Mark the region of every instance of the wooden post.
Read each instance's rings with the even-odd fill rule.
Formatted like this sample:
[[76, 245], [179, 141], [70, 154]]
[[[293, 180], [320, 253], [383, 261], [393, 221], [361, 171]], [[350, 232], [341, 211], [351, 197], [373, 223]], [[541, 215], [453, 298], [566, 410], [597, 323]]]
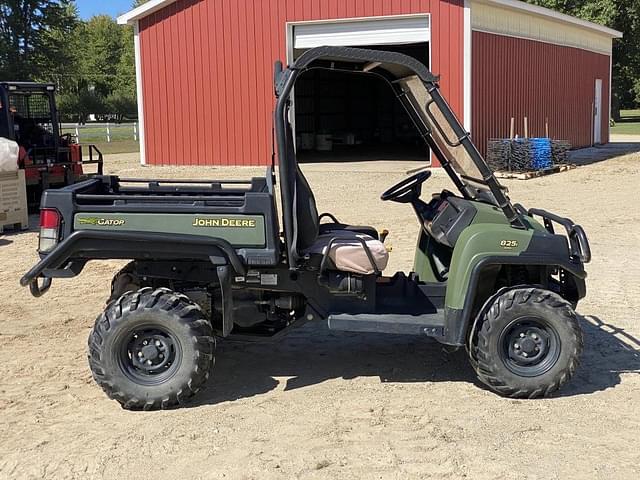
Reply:
[[515, 136], [515, 118], [513, 117], [511, 117], [510, 124], [510, 139], [513, 140]]
[[111, 141], [111, 137], [110, 126], [109, 122], [107, 122], [106, 127], [107, 142], [110, 143]]
[[549, 132], [549, 121], [548, 116], [545, 120], [545, 132], [546, 138], [551, 138]]
[[75, 132], [76, 138], [78, 143], [80, 143], [80, 140], [79, 127], [77, 123], [75, 127]]
[[524, 138], [527, 139], [529, 138], [528, 118], [528, 117], [525, 116], [524, 119]]
[[137, 123], [136, 121], [133, 125], [133, 133], [134, 141], [136, 141], [138, 140], [137, 127]]

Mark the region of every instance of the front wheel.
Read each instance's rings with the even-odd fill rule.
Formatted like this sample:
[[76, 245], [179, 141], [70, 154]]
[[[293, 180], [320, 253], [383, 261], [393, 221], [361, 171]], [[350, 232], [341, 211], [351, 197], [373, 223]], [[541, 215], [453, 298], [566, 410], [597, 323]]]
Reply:
[[569, 303], [556, 294], [545, 290], [531, 288], [511, 290], [498, 297], [482, 318], [479, 331], [471, 346], [471, 358], [479, 379], [497, 393], [513, 398], [535, 398], [548, 396], [563, 386], [575, 373], [583, 348], [582, 333], [575, 312]]
[[182, 403], [195, 394], [205, 382], [213, 365], [215, 343], [211, 325], [200, 308], [185, 296], [164, 288], [156, 289], [144, 288], [138, 291], [125, 293], [107, 306], [104, 312], [99, 316], [89, 337], [89, 363], [94, 378], [109, 397], [118, 401], [124, 408], [135, 410], [141, 409], [148, 410], [164, 409]]

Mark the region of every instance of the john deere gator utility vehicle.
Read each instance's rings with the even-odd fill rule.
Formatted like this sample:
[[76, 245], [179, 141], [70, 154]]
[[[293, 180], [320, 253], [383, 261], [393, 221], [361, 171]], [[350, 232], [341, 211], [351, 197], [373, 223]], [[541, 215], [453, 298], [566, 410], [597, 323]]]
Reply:
[[[322, 47], [309, 50], [285, 70], [277, 62], [275, 123], [282, 229], [276, 209], [274, 169], [268, 168], [265, 177], [245, 181], [147, 180], [102, 176], [59, 190], [45, 192], [41, 207], [40, 261], [20, 280], [37, 297], [46, 292], [53, 279], [77, 276], [90, 259], [132, 259], [113, 280], [110, 299], [89, 337], [89, 362], [94, 378], [110, 397], [130, 409], [160, 409], [184, 402], [203, 386], [213, 365], [215, 338], [272, 338], [308, 321], [325, 321], [331, 330], [424, 336], [456, 349], [465, 347], [478, 376], [490, 389], [509, 397], [543, 397], [559, 389], [575, 372], [584, 344], [574, 308], [585, 295], [585, 265], [591, 256], [584, 230], [566, 218], [513, 204], [438, 90], [438, 80], [420, 62], [401, 54], [350, 48]], [[385, 191], [380, 199], [405, 204], [416, 212], [418, 235], [413, 272], [384, 275], [389, 255], [381, 237], [373, 227], [348, 225], [329, 214], [318, 215], [314, 195], [297, 162], [289, 113], [292, 90], [300, 74], [313, 68], [377, 76], [387, 81], [456, 189], [423, 197], [421, 189], [432, 173], [423, 170]]]

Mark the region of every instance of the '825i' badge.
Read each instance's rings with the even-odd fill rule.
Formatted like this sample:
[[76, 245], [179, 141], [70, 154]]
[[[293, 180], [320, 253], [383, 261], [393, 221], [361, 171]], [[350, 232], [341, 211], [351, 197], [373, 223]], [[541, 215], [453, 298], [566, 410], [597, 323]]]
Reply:
[[503, 240], [500, 242], [500, 246], [505, 249], [511, 249], [518, 248], [519, 244], [520, 243], [516, 240]]

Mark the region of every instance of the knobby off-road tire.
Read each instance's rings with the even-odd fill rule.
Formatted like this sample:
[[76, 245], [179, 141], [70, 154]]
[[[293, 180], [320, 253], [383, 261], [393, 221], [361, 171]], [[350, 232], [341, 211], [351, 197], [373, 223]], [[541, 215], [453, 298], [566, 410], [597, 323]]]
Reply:
[[547, 397], [564, 385], [575, 374], [583, 349], [583, 338], [581, 329], [571, 304], [556, 294], [549, 291], [534, 288], [511, 290], [497, 298], [481, 320], [481, 325], [471, 350], [471, 362], [480, 380], [496, 393], [513, 398], [532, 398]]
[[108, 304], [120, 298], [125, 293], [129, 291], [136, 291], [143, 287], [142, 283], [137, 275], [135, 267], [135, 262], [130, 262], [117, 273], [113, 278], [111, 284], [111, 293], [107, 303]]
[[88, 339], [89, 350], [88, 357], [93, 377], [109, 397], [119, 402], [124, 408], [134, 410], [147, 410], [164, 409], [184, 402], [198, 392], [207, 379], [214, 362], [215, 341], [211, 325], [199, 307], [185, 296], [164, 288], [156, 289], [144, 288], [135, 292], [128, 292], [109, 304], [97, 319]]

